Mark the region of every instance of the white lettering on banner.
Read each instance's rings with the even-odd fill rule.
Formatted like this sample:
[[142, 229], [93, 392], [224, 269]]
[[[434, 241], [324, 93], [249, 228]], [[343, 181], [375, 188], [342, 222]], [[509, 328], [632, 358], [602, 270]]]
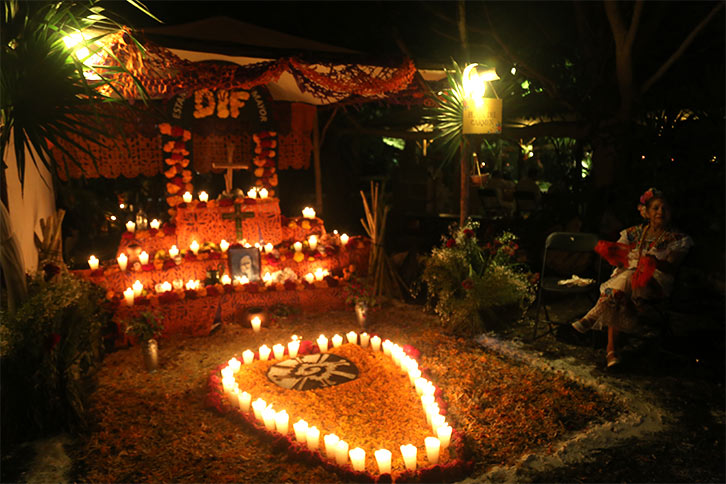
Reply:
[[260, 95], [257, 91], [252, 91], [252, 94], [257, 104], [260, 120], [262, 122], [268, 122], [266, 107], [265, 109], [264, 103]]
[[249, 92], [243, 90], [235, 91], [224, 90], [222, 89], [213, 92], [205, 88], [194, 92], [195, 108], [193, 115], [196, 118], [203, 118], [214, 115], [216, 109], [217, 116], [222, 119], [231, 117], [236, 119], [239, 115], [241, 109], [250, 96]]
[[180, 96], [178, 96], [175, 101], [174, 104], [172, 112], [172, 117], [175, 119], [181, 119], [182, 116], [183, 106], [185, 99], [184, 97]]

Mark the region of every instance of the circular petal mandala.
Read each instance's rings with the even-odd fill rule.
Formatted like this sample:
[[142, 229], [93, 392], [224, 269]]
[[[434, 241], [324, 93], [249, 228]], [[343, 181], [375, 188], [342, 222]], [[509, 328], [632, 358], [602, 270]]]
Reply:
[[358, 377], [359, 370], [351, 361], [334, 354], [324, 353], [301, 356], [297, 358], [285, 360], [270, 367], [267, 374], [269, 380], [284, 388], [298, 390], [306, 390], [329, 387], [354, 380]]

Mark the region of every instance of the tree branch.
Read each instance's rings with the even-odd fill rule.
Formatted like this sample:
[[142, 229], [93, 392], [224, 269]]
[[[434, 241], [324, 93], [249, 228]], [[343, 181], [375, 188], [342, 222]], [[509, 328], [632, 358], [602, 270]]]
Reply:
[[642, 0], [638, 0], [635, 5], [635, 6], [629, 29], [627, 34], [626, 41], [626, 48], [630, 50], [634, 41], [639, 26], [639, 22], [641, 17], [644, 4]]
[[659, 80], [678, 58], [682, 55], [698, 34], [724, 5], [720, 0], [709, 13], [691, 32], [684, 40], [679, 47], [670, 57], [643, 85], [640, 92], [643, 94]]
[[616, 49], [619, 51], [626, 34], [624, 26], [620, 16], [616, 1], [612, 1], [604, 0], [604, 6], [606, 14], [616, 45]]

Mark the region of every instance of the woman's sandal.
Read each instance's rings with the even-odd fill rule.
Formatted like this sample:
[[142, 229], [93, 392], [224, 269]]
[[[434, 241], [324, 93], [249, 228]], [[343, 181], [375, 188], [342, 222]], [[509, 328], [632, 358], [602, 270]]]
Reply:
[[607, 368], [612, 368], [618, 366], [620, 363], [620, 359], [616, 352], [614, 351], [609, 351], [606, 356], [607, 366]]

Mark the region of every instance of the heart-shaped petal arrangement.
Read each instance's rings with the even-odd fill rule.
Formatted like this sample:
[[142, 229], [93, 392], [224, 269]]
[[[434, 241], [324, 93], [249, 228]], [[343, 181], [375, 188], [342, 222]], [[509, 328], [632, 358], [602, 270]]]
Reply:
[[332, 338], [333, 346], [327, 349], [327, 340], [322, 334], [315, 345], [309, 341], [291, 341], [287, 347], [275, 344], [272, 351], [264, 344], [258, 352], [245, 351], [241, 362], [235, 357], [213, 371], [209, 378], [209, 403], [220, 412], [234, 414], [249, 428], [278, 445], [286, 447], [292, 455], [309, 462], [323, 465], [338, 472], [347, 481], [453, 481], [465, 477], [471, 469], [471, 463], [463, 460], [463, 439], [446, 420], [446, 405], [440, 392], [427, 377], [426, 369], [418, 367], [418, 351], [409, 346], [401, 347], [387, 340], [351, 332], [346, 335], [347, 343], [338, 334]]

